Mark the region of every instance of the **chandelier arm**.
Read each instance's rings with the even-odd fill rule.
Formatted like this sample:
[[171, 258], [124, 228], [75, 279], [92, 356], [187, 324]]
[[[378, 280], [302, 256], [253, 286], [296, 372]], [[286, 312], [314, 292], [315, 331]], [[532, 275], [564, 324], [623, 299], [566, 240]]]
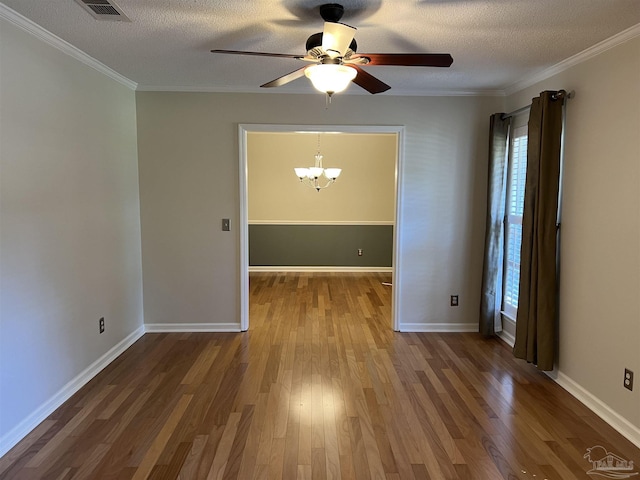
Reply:
[[319, 191], [328, 187], [332, 184], [335, 183], [335, 179], [328, 179], [326, 183], [322, 186], [317, 178], [308, 178], [307, 176], [307, 178], [300, 180], [308, 186], [318, 191]]

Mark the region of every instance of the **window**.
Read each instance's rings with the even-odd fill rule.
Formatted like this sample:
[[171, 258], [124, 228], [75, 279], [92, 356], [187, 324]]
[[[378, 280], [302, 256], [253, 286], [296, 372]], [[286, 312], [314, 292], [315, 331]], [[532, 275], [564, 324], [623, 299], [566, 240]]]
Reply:
[[520, 249], [522, 237], [522, 224], [527, 161], [527, 125], [514, 128], [510, 141], [508, 168], [508, 177], [505, 218], [505, 253], [503, 312], [514, 321], [517, 315], [520, 268]]

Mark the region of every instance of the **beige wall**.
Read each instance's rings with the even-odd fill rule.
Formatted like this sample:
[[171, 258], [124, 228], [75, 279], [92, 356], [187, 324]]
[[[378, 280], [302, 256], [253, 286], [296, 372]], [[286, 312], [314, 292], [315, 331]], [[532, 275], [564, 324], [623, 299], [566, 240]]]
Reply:
[[559, 369], [561, 380], [573, 381], [636, 426], [634, 436], [640, 443], [640, 389], [637, 379], [633, 393], [623, 388], [623, 373], [625, 366], [640, 376], [640, 37], [629, 41], [508, 98], [508, 110], [524, 106], [543, 89], [558, 89], [575, 90], [575, 98], [568, 101], [567, 114], [562, 218]]
[[[236, 324], [239, 320], [239, 236], [237, 222], [239, 211], [239, 179], [238, 124], [363, 125], [405, 125], [404, 164], [400, 176], [402, 209], [398, 234], [402, 255], [399, 278], [393, 281], [401, 284], [400, 323], [408, 328], [426, 328], [428, 324], [477, 324], [485, 216], [488, 115], [503, 108], [501, 97], [442, 97], [336, 96], [327, 110], [321, 95], [181, 93], [137, 92], [137, 104], [145, 319], [146, 323], [201, 323]], [[232, 218], [232, 232], [222, 232], [219, 222], [225, 217]], [[460, 295], [461, 307], [453, 308], [448, 306], [451, 293]]]
[[[133, 91], [48, 45], [5, 20], [0, 19], [2, 29], [0, 83], [0, 282], [0, 450], [31, 426], [40, 407], [56, 405], [50, 401], [77, 376], [126, 337], [142, 327], [143, 318], [135, 100]], [[98, 318], [105, 316], [107, 330], [101, 336], [98, 331]]]
[[313, 166], [318, 146], [318, 135], [314, 133], [282, 133], [250, 132], [247, 137], [249, 222], [351, 222], [392, 223], [394, 219], [395, 197], [395, 176], [397, 143], [395, 134], [364, 134], [324, 133], [320, 135], [320, 149], [325, 167], [335, 167], [344, 169], [335, 184], [319, 193], [297, 179], [293, 167]]

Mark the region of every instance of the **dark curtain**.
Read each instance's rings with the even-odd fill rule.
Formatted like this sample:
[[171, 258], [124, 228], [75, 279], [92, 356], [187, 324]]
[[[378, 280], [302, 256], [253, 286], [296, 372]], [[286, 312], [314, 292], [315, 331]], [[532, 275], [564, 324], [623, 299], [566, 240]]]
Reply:
[[502, 119], [503, 113], [490, 116], [488, 188], [487, 212], [485, 238], [485, 245], [479, 330], [484, 336], [490, 336], [501, 330], [501, 319], [500, 314], [502, 294], [503, 262], [504, 250], [504, 224], [507, 170], [507, 141], [510, 122], [510, 118]]
[[541, 370], [553, 370], [556, 349], [557, 333], [557, 276], [556, 263], [558, 198], [561, 148], [563, 96], [555, 92], [546, 91], [532, 101], [528, 127], [527, 171], [524, 203], [518, 309], [514, 355], [536, 365]]

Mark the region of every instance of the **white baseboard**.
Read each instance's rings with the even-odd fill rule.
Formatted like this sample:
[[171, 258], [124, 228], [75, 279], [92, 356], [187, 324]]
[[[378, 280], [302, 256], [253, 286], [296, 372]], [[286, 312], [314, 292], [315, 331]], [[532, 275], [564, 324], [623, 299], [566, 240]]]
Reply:
[[477, 323], [413, 323], [409, 324], [405, 323], [400, 325], [399, 332], [429, 332], [450, 333], [473, 332], [479, 332], [479, 327]]
[[154, 324], [145, 324], [145, 333], [173, 333], [180, 332], [184, 333], [193, 332], [216, 332], [220, 333], [225, 332], [240, 332], [241, 330], [240, 323], [182, 323], [178, 324], [174, 323], [158, 323]]
[[[557, 383], [569, 393], [591, 410], [619, 433], [640, 448], [640, 428], [634, 425], [572, 379], [560, 371], [556, 371], [550, 372], [546, 372], [548, 377]], [[473, 324], [406, 324], [401, 326], [400, 332], [465, 332], [478, 331], [477, 327]], [[515, 337], [504, 330], [495, 334], [510, 347], [514, 347]], [[464, 328], [469, 326], [469, 330]]]
[[502, 332], [496, 332], [496, 335], [503, 341], [508, 345], [511, 347], [513, 347], [515, 343], [515, 338], [513, 335], [509, 333], [504, 330], [500, 331]]
[[[630, 441], [640, 448], [640, 429], [618, 414], [607, 405], [572, 379], [560, 371], [556, 370], [550, 372], [545, 372], [547, 376], [558, 384], [622, 435]], [[497, 336], [511, 347], [513, 347], [515, 342], [515, 337], [509, 333], [504, 331], [497, 333]]]
[[[54, 411], [114, 360], [145, 333], [176, 332], [240, 332], [240, 323], [214, 324], [192, 323], [190, 324], [146, 324], [130, 334], [68, 383], [50, 399], [0, 439], [0, 458], [4, 455]], [[548, 376], [556, 382], [626, 438], [640, 448], [640, 429], [612, 409], [565, 374], [558, 371]], [[477, 323], [460, 323], [456, 324], [443, 323], [400, 324], [400, 332], [478, 332]], [[513, 346], [513, 337], [505, 331], [498, 333], [499, 337], [509, 345]]]
[[389, 221], [378, 221], [356, 220], [334, 221], [308, 220], [249, 220], [247, 225], [265, 225], [288, 226], [292, 225], [297, 226], [297, 225], [328, 226], [337, 226], [345, 225], [350, 226], [373, 225], [377, 226], [382, 225], [389, 225], [393, 226], [395, 222], [393, 220]]
[[81, 388], [126, 350], [145, 333], [145, 329], [141, 326], [113, 347], [68, 383], [60, 390], [0, 439], [0, 458], [4, 455], [37, 426]]
[[393, 267], [363, 267], [351, 266], [347, 267], [327, 266], [249, 266], [249, 273], [256, 272], [276, 273], [280, 272], [285, 273], [289, 272], [326, 273], [389, 273], [393, 272]]
[[601, 418], [613, 428], [630, 441], [640, 448], [640, 428], [634, 425], [572, 379], [560, 371], [548, 372], [548, 376], [557, 383]]

